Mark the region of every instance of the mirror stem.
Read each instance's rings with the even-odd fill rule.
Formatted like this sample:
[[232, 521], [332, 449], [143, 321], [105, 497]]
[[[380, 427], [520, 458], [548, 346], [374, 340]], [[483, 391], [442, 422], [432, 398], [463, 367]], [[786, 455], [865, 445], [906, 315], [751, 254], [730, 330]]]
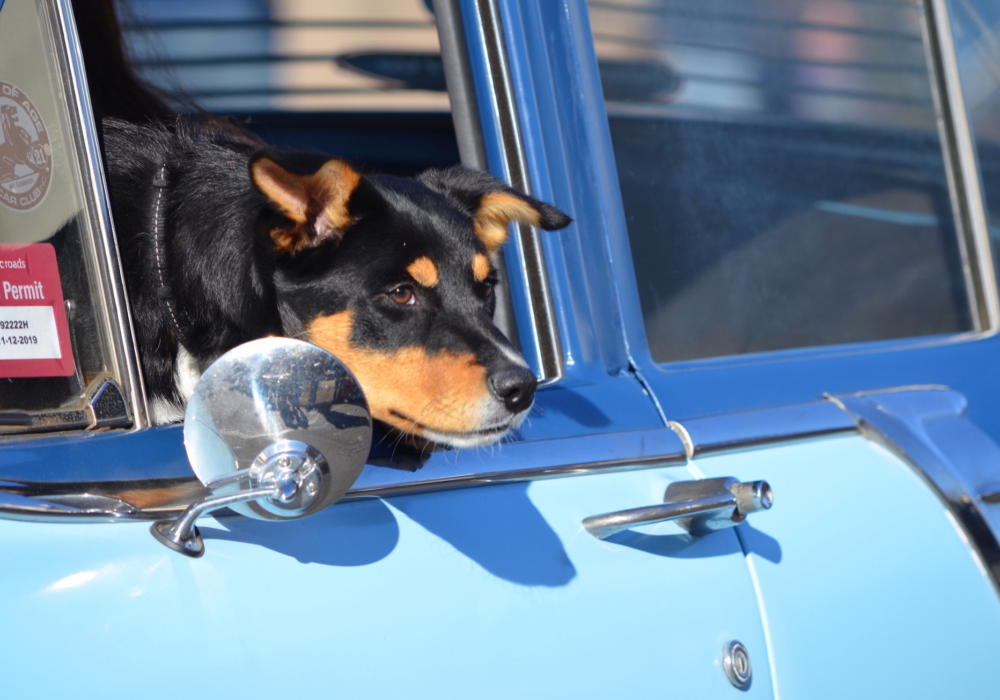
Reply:
[[192, 557], [200, 557], [204, 552], [204, 543], [195, 522], [202, 515], [234, 504], [258, 500], [264, 498], [279, 498], [282, 493], [278, 484], [269, 485], [232, 494], [210, 497], [190, 505], [177, 520], [166, 519], [155, 522], [150, 529], [156, 539], [173, 550]]

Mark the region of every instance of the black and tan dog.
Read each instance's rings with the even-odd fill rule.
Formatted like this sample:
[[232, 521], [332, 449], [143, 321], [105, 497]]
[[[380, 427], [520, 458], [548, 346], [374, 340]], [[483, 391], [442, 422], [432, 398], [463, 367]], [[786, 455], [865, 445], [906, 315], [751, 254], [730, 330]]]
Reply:
[[505, 242], [509, 222], [523, 222], [551, 230], [566, 226], [570, 219], [555, 208], [513, 190], [491, 176], [461, 167], [427, 171], [414, 179], [362, 174], [344, 161], [306, 154], [270, 151], [244, 133], [211, 120], [182, 118], [141, 126], [113, 118], [103, 121], [104, 146], [115, 219], [146, 381], [158, 422], [176, 419], [200, 372], [221, 353], [243, 342], [272, 334], [308, 339], [340, 357], [364, 388], [374, 418], [405, 434], [438, 445], [464, 447], [493, 443], [520, 422], [533, 400], [536, 379], [492, 322], [496, 276], [489, 256]]

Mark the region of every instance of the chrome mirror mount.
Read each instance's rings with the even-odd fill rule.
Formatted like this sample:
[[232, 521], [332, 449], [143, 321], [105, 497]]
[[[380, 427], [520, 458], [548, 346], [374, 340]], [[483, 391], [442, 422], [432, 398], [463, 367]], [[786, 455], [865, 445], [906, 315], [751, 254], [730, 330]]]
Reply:
[[338, 500], [353, 484], [364, 465], [370, 449], [372, 429], [370, 415], [360, 386], [344, 365], [328, 352], [308, 343], [287, 338], [267, 338], [243, 344], [220, 357], [201, 377], [187, 406], [184, 425], [185, 448], [194, 471], [207, 490], [207, 495], [187, 508], [179, 517], [155, 522], [150, 529], [156, 539], [176, 551], [196, 558], [204, 553], [204, 543], [194, 522], [202, 515], [226, 507], [249, 517], [267, 520], [290, 520], [313, 514]]

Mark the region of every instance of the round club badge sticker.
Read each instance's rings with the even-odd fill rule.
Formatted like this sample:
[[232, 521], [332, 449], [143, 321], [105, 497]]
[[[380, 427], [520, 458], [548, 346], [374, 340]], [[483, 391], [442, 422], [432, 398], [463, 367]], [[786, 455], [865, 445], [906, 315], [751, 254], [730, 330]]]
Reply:
[[14, 85], [0, 81], [0, 204], [15, 211], [29, 211], [39, 205], [47, 194], [51, 180], [52, 162], [51, 149], [45, 125], [39, 113], [27, 95]]

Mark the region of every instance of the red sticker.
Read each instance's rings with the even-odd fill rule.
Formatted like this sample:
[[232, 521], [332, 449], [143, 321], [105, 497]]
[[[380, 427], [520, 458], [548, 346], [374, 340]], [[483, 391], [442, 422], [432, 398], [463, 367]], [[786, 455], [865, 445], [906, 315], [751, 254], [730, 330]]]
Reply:
[[53, 245], [46, 243], [23, 245], [0, 244], [0, 378], [69, 376], [74, 373], [75, 369], [60, 278]]

